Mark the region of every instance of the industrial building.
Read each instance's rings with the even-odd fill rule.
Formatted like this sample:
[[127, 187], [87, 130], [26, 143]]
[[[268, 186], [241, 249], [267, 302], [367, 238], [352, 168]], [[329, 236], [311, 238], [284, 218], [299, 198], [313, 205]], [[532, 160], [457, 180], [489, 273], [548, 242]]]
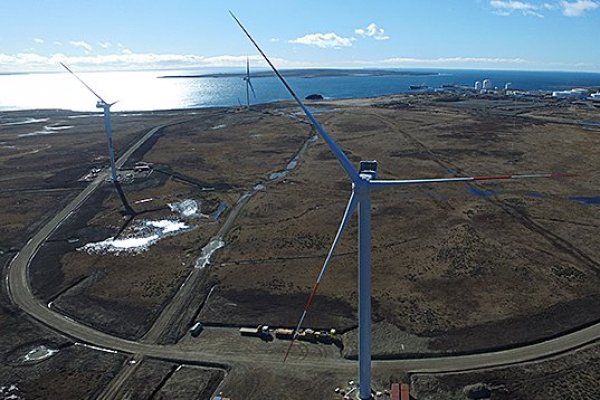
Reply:
[[575, 88], [570, 90], [557, 91], [553, 91], [552, 93], [552, 97], [563, 98], [580, 98], [587, 97], [589, 92], [587, 89], [579, 88]]

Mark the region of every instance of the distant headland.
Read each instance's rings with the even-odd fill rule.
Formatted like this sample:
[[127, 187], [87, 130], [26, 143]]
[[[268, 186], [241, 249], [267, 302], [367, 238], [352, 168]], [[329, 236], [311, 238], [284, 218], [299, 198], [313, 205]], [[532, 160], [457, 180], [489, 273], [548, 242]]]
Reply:
[[[327, 77], [354, 77], [363, 76], [367, 77], [386, 76], [436, 76], [440, 74], [436, 72], [412, 71], [404, 71], [377, 69], [329, 69], [324, 68], [320, 69], [294, 69], [282, 70], [281, 73], [286, 77], [310, 78]], [[158, 78], [219, 78], [244, 77], [246, 74], [242, 72], [234, 73], [222, 73], [204, 74], [182, 75], [169, 75], [161, 76]], [[251, 73], [251, 78], [264, 78], [273, 76], [273, 72], [265, 70]]]

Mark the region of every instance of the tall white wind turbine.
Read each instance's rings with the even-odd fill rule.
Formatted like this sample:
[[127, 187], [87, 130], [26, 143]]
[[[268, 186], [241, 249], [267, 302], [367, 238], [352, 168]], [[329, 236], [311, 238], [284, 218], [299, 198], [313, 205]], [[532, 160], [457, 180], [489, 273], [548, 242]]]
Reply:
[[[354, 210], [358, 207], [359, 255], [359, 362], [359, 399], [364, 400], [372, 399], [371, 390], [371, 190], [380, 189], [409, 185], [416, 185], [455, 182], [472, 182], [476, 181], [559, 177], [565, 174], [540, 174], [481, 176], [404, 180], [380, 180], [377, 176], [377, 161], [361, 161], [359, 170], [356, 170], [344, 152], [325, 130], [303, 103], [234, 14], [230, 12], [233, 18], [258, 51], [269, 65], [290, 94], [298, 104], [320, 136], [326, 143], [350, 179], [352, 186], [352, 192], [336, 235], [316, 282], [306, 304], [298, 324], [294, 332], [294, 340], [301, 327], [308, 309], [311, 304], [339, 241], [353, 214]], [[292, 339], [285, 355], [286, 359], [294, 342]]]
[[63, 67], [86, 87], [93, 95], [97, 97], [98, 101], [96, 105], [97, 108], [103, 109], [104, 123], [108, 146], [108, 151], [111, 169], [111, 175], [113, 183], [118, 182], [115, 160], [114, 149], [112, 137], [112, 127], [110, 107], [116, 103], [116, 101], [112, 103], [108, 103], [101, 97], [66, 65], [60, 61], [60, 63]]
[[243, 78], [246, 83], [246, 87], [247, 107], [249, 110], [250, 106], [250, 90], [251, 90], [254, 97], [256, 100], [256, 94], [253, 86], [251, 81], [250, 74], [249, 58], [247, 58], [247, 63], [246, 76]]

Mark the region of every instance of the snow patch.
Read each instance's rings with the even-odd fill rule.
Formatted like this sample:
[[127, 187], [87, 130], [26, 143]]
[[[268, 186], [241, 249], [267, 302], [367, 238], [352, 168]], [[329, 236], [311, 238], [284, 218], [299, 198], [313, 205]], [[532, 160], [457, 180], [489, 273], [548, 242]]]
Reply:
[[40, 345], [32, 349], [23, 356], [22, 361], [25, 362], [32, 362], [41, 361], [50, 357], [57, 353], [60, 350], [56, 349], [50, 348], [44, 345]]
[[118, 238], [110, 237], [103, 241], [88, 243], [77, 250], [88, 252], [90, 254], [101, 254], [112, 253], [116, 255], [123, 253], [127, 253], [138, 254], [143, 252], [163, 238], [171, 236], [191, 230], [193, 227], [188, 226], [185, 222], [165, 219], [156, 221], [142, 221], [135, 226], [132, 233], [122, 238]]
[[175, 232], [181, 230], [188, 228], [188, 226], [183, 222], [179, 221], [163, 220], [157, 221], [147, 221], [146, 224], [147, 226], [161, 229], [164, 234]]
[[47, 135], [61, 131], [73, 128], [73, 126], [69, 125], [56, 125], [52, 126], [44, 126], [43, 130], [33, 132], [24, 134], [19, 134], [18, 137], [27, 137], [43, 135]]
[[16, 121], [7, 123], [0, 124], [0, 126], [6, 126], [23, 125], [35, 123], [45, 122], [49, 120], [49, 118], [36, 119], [34, 118], [27, 118], [25, 119], [20, 121]]
[[182, 218], [196, 218], [200, 216], [200, 204], [195, 200], [191, 199], [187, 199], [180, 202], [172, 203], [167, 204], [171, 210], [171, 211], [179, 213]]
[[148, 199], [144, 199], [136, 201], [134, 204], [140, 204], [148, 202], [153, 201], [153, 198], [146, 198]]
[[117, 351], [101, 347], [83, 343], [76, 342], [75, 344], [76, 346], [80, 346], [91, 349], [104, 352], [116, 354], [118, 352]]
[[0, 400], [19, 400], [23, 398], [21, 397], [20, 396], [20, 391], [18, 387], [14, 384], [10, 384], [12, 385], [6, 386], [4, 385], [0, 386]]
[[228, 125], [222, 124], [218, 124], [220, 125], [216, 125], [210, 128], [213, 130], [216, 130], [221, 129], [226, 127]]
[[197, 261], [196, 260], [195, 268], [203, 269], [210, 264], [210, 259], [213, 253], [220, 248], [224, 247], [225, 243], [221, 238], [213, 238], [207, 245], [203, 247], [201, 255]]

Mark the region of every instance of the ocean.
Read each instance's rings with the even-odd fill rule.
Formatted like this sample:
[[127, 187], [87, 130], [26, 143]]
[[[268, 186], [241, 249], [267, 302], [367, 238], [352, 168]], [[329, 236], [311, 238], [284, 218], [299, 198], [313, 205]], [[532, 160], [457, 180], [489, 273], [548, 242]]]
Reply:
[[[289, 77], [288, 81], [301, 97], [315, 93], [331, 99], [368, 97], [408, 92], [410, 85], [424, 85], [434, 87], [450, 84], [472, 86], [478, 80], [491, 79], [493, 86], [502, 87], [510, 81], [512, 87], [527, 90], [557, 90], [578, 87], [600, 86], [600, 73], [520, 71], [471, 70], [419, 69], [388, 69], [395, 71], [413, 71], [424, 75], [410, 76], [399, 75], [385, 76], [361, 75], [359, 69], [346, 76]], [[246, 103], [246, 92], [244, 80], [239, 76], [165, 79], [159, 77], [167, 75], [189, 75], [216, 72], [203, 70], [169, 71], [155, 71], [103, 72], [81, 73], [81, 77], [108, 102], [119, 100], [112, 111], [140, 111], [223, 106], [235, 106]], [[30, 74], [0, 75], [0, 110], [63, 109], [78, 111], [95, 111], [95, 97], [71, 76], [65, 73], [36, 73]], [[266, 103], [291, 99], [274, 76], [252, 78], [257, 97], [252, 99], [252, 103]]]

